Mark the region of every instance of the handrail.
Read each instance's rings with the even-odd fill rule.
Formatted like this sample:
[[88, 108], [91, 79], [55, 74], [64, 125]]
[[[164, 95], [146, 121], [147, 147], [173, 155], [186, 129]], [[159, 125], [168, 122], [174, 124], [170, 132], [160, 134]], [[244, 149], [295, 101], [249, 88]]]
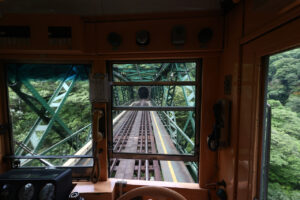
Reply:
[[180, 127], [178, 127], [178, 125], [168, 116], [166, 112], [162, 111], [162, 112], [170, 121], [176, 128], [181, 134], [192, 146], [194, 149], [194, 145], [195, 146], [193, 141], [186, 135]]
[[[53, 145], [47, 149], [42, 152], [38, 154], [34, 154], [34, 156], [19, 156], [15, 156], [12, 158], [19, 159], [27, 159], [27, 160], [23, 161], [22, 165], [24, 165], [28, 162], [28, 159], [39, 159], [43, 159], [43, 155], [44, 155], [58, 146], [64, 143], [69, 141], [71, 139], [76, 136], [84, 130], [91, 126], [91, 124], [88, 124], [88, 125], [75, 132], [71, 135], [70, 135], [57, 143]], [[25, 145], [22, 143], [16, 144], [22, 148], [21, 144], [22, 145]], [[49, 156], [44, 156], [46, 159], [46, 157], [49, 158]], [[67, 158], [65, 157], [63, 156], [63, 158]]]
[[260, 195], [262, 198], [260, 199], [267, 200], [268, 188], [268, 179], [269, 171], [270, 153], [271, 133], [271, 126], [272, 110], [270, 105], [268, 104], [266, 105], [267, 109], [267, 113], [266, 118], [267, 122], [265, 122], [264, 126], [266, 131], [264, 132], [263, 137], [263, 144], [262, 161], [262, 165], [261, 169], [262, 173], [261, 186], [261, 191]]
[[75, 132], [71, 135], [65, 138], [59, 142], [53, 145], [38, 155], [42, 155], [45, 154], [58, 146], [63, 143], [68, 141], [70, 139], [74, 137], [80, 133], [85, 129], [91, 126], [91, 124], [88, 125]]

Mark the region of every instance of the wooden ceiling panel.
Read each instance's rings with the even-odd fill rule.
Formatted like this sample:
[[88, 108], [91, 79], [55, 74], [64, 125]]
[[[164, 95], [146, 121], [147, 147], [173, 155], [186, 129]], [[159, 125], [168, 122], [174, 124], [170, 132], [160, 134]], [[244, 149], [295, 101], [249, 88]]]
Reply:
[[9, 13], [20, 14], [72, 14], [85, 16], [102, 15], [112, 15], [135, 14], [162, 13], [176, 12], [195, 11], [209, 11], [220, 10], [219, 0], [151, 0], [147, 1], [135, 0], [62, 0], [25, 0], [27, 1], [21, 0], [0, 0], [0, 12], [3, 14]]

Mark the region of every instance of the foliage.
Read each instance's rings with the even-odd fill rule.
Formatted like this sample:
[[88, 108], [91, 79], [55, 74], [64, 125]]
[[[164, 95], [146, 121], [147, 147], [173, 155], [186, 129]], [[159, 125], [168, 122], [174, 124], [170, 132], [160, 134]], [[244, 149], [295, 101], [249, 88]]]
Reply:
[[300, 86], [300, 52], [299, 48], [294, 50], [288, 51], [283, 53], [274, 55], [270, 57], [269, 65], [268, 88], [268, 93], [269, 99], [279, 100], [284, 106], [292, 93], [299, 96]]
[[[72, 89], [62, 107], [59, 113], [59, 117], [67, 127], [73, 133], [86, 126], [91, 123], [91, 108], [89, 100], [89, 88], [88, 81], [86, 80], [77, 79]], [[22, 143], [28, 134], [32, 126], [39, 117], [28, 104], [23, 101], [16, 92], [12, 91], [12, 87], [8, 87], [9, 95], [9, 107], [12, 121], [13, 135], [14, 141]], [[73, 155], [84, 143], [88, 141], [89, 130], [86, 129], [72, 139], [47, 153], [46, 155]], [[51, 79], [36, 79], [28, 80], [33, 87], [47, 103], [62, 80]], [[51, 129], [48, 135], [43, 142], [41, 147], [37, 153], [40, 153], [63, 139], [68, 135], [56, 121]], [[21, 83], [21, 91], [29, 97], [33, 103], [46, 117], [51, 118], [52, 114], [46, 111], [35, 98], [33, 94]], [[30, 166], [44, 166], [37, 159], [26, 164]], [[55, 160], [49, 160], [52, 164], [61, 165], [66, 161], [60, 159]], [[65, 134], [64, 136], [59, 134], [53, 127], [57, 127], [61, 132]], [[26, 146], [32, 150], [32, 146], [30, 144]], [[17, 149], [19, 145], [15, 144], [15, 149]], [[29, 152], [24, 151], [23, 155]]]
[[269, 62], [268, 91], [268, 102], [272, 108], [271, 144], [269, 176], [268, 199], [271, 200], [296, 200], [300, 199], [300, 48], [271, 56]]

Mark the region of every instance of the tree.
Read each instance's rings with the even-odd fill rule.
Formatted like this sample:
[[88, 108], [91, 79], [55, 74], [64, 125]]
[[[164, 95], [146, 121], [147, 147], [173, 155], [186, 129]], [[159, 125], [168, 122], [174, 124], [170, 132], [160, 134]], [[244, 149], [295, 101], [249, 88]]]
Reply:
[[271, 146], [269, 173], [269, 177], [268, 200], [296, 200], [300, 199], [300, 118], [300, 48], [271, 56], [269, 62], [268, 91], [268, 102], [272, 108], [272, 123]]

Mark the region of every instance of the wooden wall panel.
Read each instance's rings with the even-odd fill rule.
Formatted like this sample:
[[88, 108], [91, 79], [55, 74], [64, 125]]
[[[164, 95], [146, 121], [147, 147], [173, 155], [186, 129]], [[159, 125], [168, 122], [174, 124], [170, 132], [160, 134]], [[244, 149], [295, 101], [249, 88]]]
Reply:
[[258, 31], [260, 29], [265, 28], [265, 26], [278, 20], [285, 15], [286, 15], [290, 12], [292, 12], [295, 7], [299, 6], [299, 1], [295, 0], [284, 0], [286, 1], [278, 0], [245, 0], [245, 35]]
[[218, 172], [217, 163], [217, 153], [209, 150], [207, 144], [207, 138], [211, 133], [213, 129], [214, 120], [213, 105], [217, 100], [218, 96], [218, 81], [218, 75], [220, 62], [219, 57], [208, 58], [203, 60], [202, 81], [202, 90], [201, 109], [200, 146], [199, 182], [201, 188], [205, 188], [206, 184], [215, 183], [217, 180], [217, 170]]
[[241, 90], [240, 109], [240, 121], [239, 134], [240, 132], [238, 150], [239, 148], [238, 157], [239, 155], [238, 166], [238, 190], [237, 199], [248, 199], [249, 195], [248, 187], [250, 187], [250, 180], [249, 176], [251, 168], [251, 162], [250, 158], [252, 153], [252, 145], [254, 133], [255, 125], [255, 108], [256, 98], [255, 94], [257, 74], [254, 72], [256, 71], [253, 64], [249, 63], [248, 59], [249, 60], [253, 59], [254, 55], [250, 55], [248, 54], [247, 58], [243, 59], [242, 72]]
[[[105, 134], [104, 132], [105, 137], [100, 141], [98, 143], [97, 149], [101, 150], [99, 154], [100, 172], [99, 180], [102, 181], [106, 181], [108, 178], [108, 167], [109, 163], [108, 158], [108, 127], [106, 127]], [[106, 62], [102, 60], [94, 62], [92, 69], [92, 73], [98, 73], [105, 74], [106, 72]], [[109, 112], [106, 103], [100, 103], [96, 102], [98, 103], [93, 103], [93, 109], [99, 109], [104, 110], [105, 114], [105, 118], [106, 126], [107, 126], [109, 122], [108, 113]], [[96, 138], [95, 136], [97, 131], [98, 121], [97, 122], [98, 118], [96, 115], [96, 118], [93, 118], [93, 130], [94, 138]]]
[[[225, 32], [224, 51], [222, 55], [220, 70], [219, 87], [219, 98], [224, 98], [230, 100], [232, 104], [231, 109], [231, 121], [230, 142], [229, 147], [221, 148], [218, 155], [218, 181], [225, 180], [226, 184], [227, 184], [226, 189], [227, 195], [229, 200], [236, 199], [236, 178], [237, 166], [238, 142], [239, 133], [238, 129], [239, 125], [239, 96], [240, 90], [239, 86], [240, 76], [240, 58], [241, 54], [239, 41], [242, 36], [243, 22], [242, 18], [243, 14], [242, 5], [240, 4], [235, 8], [226, 16], [225, 25]], [[224, 87], [225, 76], [229, 76], [227, 75], [232, 76], [232, 83], [231, 94], [225, 94]]]
[[[262, 128], [261, 130], [263, 120], [262, 117], [263, 97], [262, 84], [264, 83], [259, 80], [262, 74], [263, 68], [261, 61], [263, 56], [271, 55], [295, 47], [300, 46], [300, 19], [298, 18], [285, 25], [278, 27], [273, 31], [243, 46], [242, 82], [241, 83], [242, 90], [240, 103], [241, 105], [240, 113], [239, 142], [238, 167], [238, 176], [237, 199], [244, 200], [251, 200], [256, 197], [257, 199], [259, 192], [259, 186], [260, 176], [259, 178], [260, 167], [258, 164], [261, 158], [260, 151], [256, 151], [257, 148], [262, 148], [257, 144], [261, 144], [262, 132]], [[289, 37], [283, 37], [281, 36], [288, 36]]]
[[[0, 47], [0, 52], [6, 52], [7, 49], [16, 50], [27, 50], [30, 52], [33, 50], [47, 50], [56, 51], [67, 50], [71, 52], [76, 50], [82, 53], [96, 54], [94, 53], [103, 54], [136, 53], [171, 52], [198, 51], [213, 51], [222, 49], [223, 35], [223, 18], [219, 13], [199, 16], [190, 16], [187, 12], [185, 17], [178, 17], [174, 16], [160, 19], [155, 17], [147, 19], [134, 19], [126, 20], [121, 18], [117, 20], [110, 20], [108, 19], [99, 21], [95, 18], [84, 19], [79, 16], [53, 15], [6, 15], [0, 19], [0, 25], [13, 25], [30, 26], [31, 30], [31, 36], [28, 45], [15, 45], [11, 47]], [[48, 39], [48, 26], [72, 26], [72, 42], [70, 45], [52, 46]], [[171, 42], [171, 31], [173, 27], [180, 25], [186, 27], [186, 41], [184, 45], [174, 46]], [[142, 48], [136, 44], [135, 37], [136, 32], [142, 30], [146, 30], [150, 32], [150, 44]], [[198, 34], [200, 30], [207, 27], [213, 29], [213, 37], [211, 41], [202, 46], [198, 40]], [[107, 37], [109, 32], [118, 32], [122, 37], [123, 41], [120, 47], [114, 48], [107, 42]]]
[[300, 12], [300, 0], [289, 0], [285, 1], [277, 0], [244, 0], [244, 13], [243, 17], [244, 23], [243, 38], [241, 38], [241, 45], [256, 39], [263, 35], [264, 35], [274, 30], [278, 27], [288, 23], [298, 17]]
[[[70, 50], [68, 51], [75, 50], [83, 50], [83, 44], [84, 40], [83, 39], [84, 27], [83, 22], [79, 16], [63, 15], [32, 15], [10, 14], [8, 15], [4, 15], [0, 20], [0, 26], [8, 26], [6, 25], [15, 26], [30, 26], [31, 32], [31, 36], [29, 44], [27, 46], [23, 46], [15, 45], [11, 47], [3, 48], [2, 49], [0, 45], [0, 52], [8, 49], [44, 50]], [[71, 45], [58, 45], [52, 46], [48, 39], [48, 26], [70, 26], [72, 29], [72, 40]]]
[[[216, 16], [214, 17], [209, 17], [189, 18], [157, 20], [128, 21], [110, 22], [97, 23], [97, 52], [101, 54], [106, 54], [110, 53], [114, 54], [121, 53], [132, 53], [155, 52], [180, 52], [189, 50], [192, 51], [210, 51], [222, 49], [222, 27], [223, 21], [221, 16]], [[186, 29], [186, 41], [184, 45], [174, 46], [171, 42], [171, 29], [177, 25], [183, 25]], [[204, 27], [210, 27], [213, 31], [213, 36], [212, 40], [202, 47], [198, 41], [198, 32]], [[136, 44], [135, 36], [136, 32], [142, 30], [146, 30], [150, 32], [150, 44], [144, 47], [141, 47]], [[119, 48], [114, 48], [107, 42], [107, 37], [110, 32], [114, 32], [119, 33], [122, 37], [122, 43]]]

